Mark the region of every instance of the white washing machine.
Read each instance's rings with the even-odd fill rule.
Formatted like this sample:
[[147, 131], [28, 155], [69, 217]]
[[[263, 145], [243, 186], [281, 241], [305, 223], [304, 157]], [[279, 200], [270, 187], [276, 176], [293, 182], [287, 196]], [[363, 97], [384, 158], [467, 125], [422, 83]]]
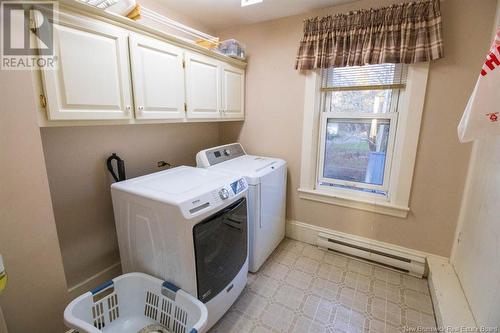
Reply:
[[246, 178], [249, 188], [249, 271], [256, 272], [261, 266], [285, 236], [286, 183], [287, 173], [286, 162], [281, 159], [257, 156], [247, 155], [239, 142], [199, 151], [196, 157], [198, 167], [225, 172], [226, 174], [242, 175]]
[[193, 295], [206, 304], [208, 311], [208, 329], [228, 310], [246, 285], [248, 268], [247, 185], [245, 178], [211, 170], [182, 166], [171, 169], [116, 183], [111, 186], [112, 197], [123, 272], [143, 272], [171, 282]]

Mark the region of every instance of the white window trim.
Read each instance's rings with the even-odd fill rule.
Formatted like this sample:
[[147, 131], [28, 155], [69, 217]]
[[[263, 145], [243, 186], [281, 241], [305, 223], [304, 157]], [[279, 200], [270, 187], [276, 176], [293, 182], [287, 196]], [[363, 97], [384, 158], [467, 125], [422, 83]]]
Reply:
[[411, 64], [408, 69], [408, 77], [405, 92], [400, 97], [399, 113], [396, 130], [398, 134], [394, 147], [391, 171], [391, 180], [388, 197], [362, 194], [357, 194], [350, 190], [318, 188], [317, 183], [318, 159], [320, 148], [320, 137], [319, 133], [321, 120], [320, 99], [320, 89], [321, 79], [318, 71], [311, 71], [306, 74], [302, 146], [301, 173], [300, 177], [299, 198], [304, 199], [388, 215], [405, 218], [410, 210], [409, 201], [424, 103], [429, 67], [428, 63]]
[[[331, 179], [323, 177], [324, 162], [325, 146], [325, 135], [320, 135], [319, 143], [318, 166], [318, 181], [346, 186], [359, 187], [370, 189], [385, 191], [389, 190], [388, 185], [388, 181], [391, 168], [392, 158], [392, 154], [388, 154], [387, 160], [384, 167], [384, 182], [382, 185], [368, 184], [351, 181], [346, 181], [338, 179]], [[388, 147], [387, 151], [392, 152], [397, 120], [398, 114], [394, 112], [377, 114], [359, 113], [355, 113], [346, 115], [346, 113], [332, 112], [322, 112], [320, 116], [320, 128], [326, 128], [328, 119], [332, 119], [336, 118], [342, 120], [351, 118], [356, 120], [367, 119], [386, 119], [390, 121], [392, 127], [389, 134]]]

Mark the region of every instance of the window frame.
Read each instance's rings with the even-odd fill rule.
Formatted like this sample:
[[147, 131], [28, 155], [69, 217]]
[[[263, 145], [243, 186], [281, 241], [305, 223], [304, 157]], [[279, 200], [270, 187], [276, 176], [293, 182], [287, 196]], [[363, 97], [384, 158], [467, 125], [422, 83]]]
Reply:
[[[317, 177], [318, 187], [324, 188], [329, 190], [331, 186], [321, 185], [320, 182], [329, 183], [333, 185], [349, 186], [354, 188], [376, 190], [383, 191], [388, 193], [390, 181], [390, 173], [392, 162], [394, 143], [397, 127], [397, 112], [382, 113], [376, 114], [356, 112], [321, 112], [320, 128], [319, 132], [320, 138], [319, 137], [318, 168]], [[384, 167], [384, 183], [380, 185], [329, 178], [323, 177], [326, 140], [326, 127], [329, 119], [341, 119], [346, 120], [350, 119], [354, 120], [367, 119], [380, 119], [389, 120], [390, 126], [386, 159]], [[382, 194], [371, 194], [380, 196]], [[352, 190], [344, 189], [347, 191], [354, 191]], [[370, 195], [370, 193], [366, 193], [365, 194]]]
[[[407, 81], [405, 90], [399, 93], [397, 122], [395, 129], [397, 137], [394, 141], [393, 154], [390, 173], [390, 182], [388, 187], [387, 196], [380, 195], [330, 186], [319, 186], [318, 179], [318, 162], [321, 146], [320, 127], [322, 123], [321, 97], [321, 75], [319, 70], [305, 72], [305, 91], [303, 123], [300, 186], [298, 190], [299, 198], [318, 202], [352, 208], [405, 218], [410, 210], [409, 201], [422, 115], [424, 104], [429, 67], [429, 63], [409, 64]], [[372, 119], [374, 114], [369, 114]]]

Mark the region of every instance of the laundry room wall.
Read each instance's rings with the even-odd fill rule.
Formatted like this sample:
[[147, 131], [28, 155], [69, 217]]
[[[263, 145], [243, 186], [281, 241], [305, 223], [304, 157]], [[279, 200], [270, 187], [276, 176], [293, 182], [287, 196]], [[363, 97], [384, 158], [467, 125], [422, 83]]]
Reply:
[[500, 260], [500, 228], [498, 211], [500, 196], [500, 176], [498, 169], [500, 162], [500, 138], [491, 138], [475, 143], [473, 158], [471, 162], [467, 189], [464, 195], [464, 205], [461, 216], [461, 224], [456, 241], [456, 247], [452, 259], [452, 263], [457, 273], [475, 319], [478, 326], [489, 326], [500, 327], [500, 268], [498, 264]]
[[305, 76], [294, 69], [295, 57], [305, 18], [345, 12], [352, 10], [389, 5], [402, 0], [366, 0], [316, 11], [312, 13], [218, 31], [221, 38], [235, 38], [246, 44], [248, 53], [248, 65], [246, 75], [246, 123], [221, 124], [221, 138], [223, 142], [240, 141], [249, 153], [281, 157], [289, 162], [287, 217], [294, 220], [444, 256], [450, 255], [470, 153], [470, 145], [458, 144], [456, 128], [484, 58], [484, 50], [488, 49], [495, 8], [496, 0], [442, 0], [443, 32], [445, 57], [431, 64], [410, 202], [411, 213], [404, 219], [300, 199], [297, 192], [299, 186], [305, 82]]
[[218, 124], [214, 123], [179, 124], [133, 125], [41, 128], [41, 133], [54, 212], [67, 282], [70, 289], [77, 287], [83, 282], [92, 277], [98, 278], [119, 273], [119, 255], [110, 192], [110, 185], [113, 181], [106, 167], [106, 158], [115, 151], [125, 162], [127, 178], [134, 177], [161, 170], [157, 166], [157, 161], [163, 160], [174, 165], [195, 165], [195, 154], [200, 150], [219, 144]]
[[27, 71], [16, 71], [2, 70], [0, 76], [0, 90], [2, 103], [0, 109], [0, 249], [8, 276], [8, 282], [5, 290], [0, 293], [0, 304], [9, 332], [14, 333], [37, 332], [45, 333], [62, 332], [64, 328], [62, 314], [68, 299], [64, 272], [54, 219], [39, 129], [36, 116], [36, 102], [31, 73]]

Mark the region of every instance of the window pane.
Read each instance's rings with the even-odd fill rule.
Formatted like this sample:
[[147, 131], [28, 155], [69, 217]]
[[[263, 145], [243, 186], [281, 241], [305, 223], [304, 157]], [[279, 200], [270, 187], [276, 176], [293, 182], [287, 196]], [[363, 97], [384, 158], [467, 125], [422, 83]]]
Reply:
[[401, 64], [379, 64], [375, 65], [355, 66], [331, 68], [323, 70], [322, 75], [323, 79], [322, 83], [322, 87], [332, 88], [337, 87], [350, 87], [376, 85], [399, 84], [406, 84], [408, 65]]
[[392, 108], [393, 96], [397, 98], [397, 94], [391, 89], [386, 90], [368, 90], [346, 91], [337, 91], [325, 92], [325, 106], [324, 111], [329, 112], [351, 112], [374, 113], [386, 113], [391, 112]]
[[384, 174], [388, 142], [390, 125], [390, 120], [386, 119], [334, 119], [330, 118], [327, 123], [325, 143], [325, 151], [324, 160], [323, 177], [326, 178], [377, 185], [382, 185], [384, 181]]

